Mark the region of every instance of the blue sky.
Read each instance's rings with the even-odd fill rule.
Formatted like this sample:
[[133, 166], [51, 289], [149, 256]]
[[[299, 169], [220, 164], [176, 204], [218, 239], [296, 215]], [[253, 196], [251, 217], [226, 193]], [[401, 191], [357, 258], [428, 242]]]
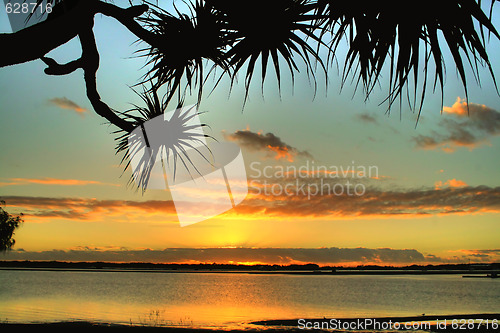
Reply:
[[[440, 113], [441, 104], [440, 95], [429, 90], [418, 126], [415, 128], [416, 116], [404, 103], [400, 115], [399, 105], [393, 106], [392, 114], [386, 115], [386, 105], [378, 106], [387, 93], [384, 84], [365, 103], [361, 90], [354, 94], [354, 87], [348, 85], [340, 92], [341, 75], [332, 67], [327, 90], [319, 74], [316, 97], [305, 73], [297, 75], [293, 90], [287, 75], [282, 78], [281, 99], [270, 71], [261, 95], [259, 76], [254, 78], [248, 101], [243, 110], [244, 90], [242, 82], [236, 84], [229, 95], [229, 81], [224, 79], [211, 95], [205, 94], [200, 109], [206, 112], [201, 119], [211, 126], [211, 134], [222, 141], [226, 135], [241, 130], [263, 133], [272, 133], [290, 146], [310, 153], [318, 164], [344, 166], [352, 164], [378, 166], [379, 174], [388, 178], [376, 186], [388, 190], [434, 188], [437, 182], [460, 181], [470, 187], [483, 185], [493, 188], [500, 186], [500, 139], [498, 135], [485, 135], [483, 141], [472, 147], [457, 147], [452, 153], [439, 149], [419, 149], [414, 141], [417, 136], [435, 136], [448, 130], [443, 121], [450, 114]], [[98, 200], [170, 200], [169, 194], [156, 192], [143, 195], [126, 186], [130, 174], [126, 172], [122, 177], [121, 156], [114, 155], [114, 128], [106, 125], [104, 119], [96, 115], [86, 97], [82, 73], [78, 71], [63, 77], [53, 77], [43, 74], [44, 64], [42, 60], [0, 69], [0, 103], [2, 115], [0, 126], [0, 148], [2, 155], [0, 166], [0, 197], [94, 198]], [[443, 256], [446, 251], [498, 247], [499, 243], [492, 237], [491, 228], [497, 231], [498, 211], [464, 216], [432, 216], [409, 225], [404, 218], [398, 219], [398, 228], [391, 225], [396, 222], [377, 217], [338, 221], [333, 217], [324, 216], [307, 224], [300, 218], [288, 218], [288, 224], [295, 233], [273, 241], [272, 234], [281, 227], [288, 228], [282, 219], [269, 228], [268, 221], [245, 222], [237, 228], [225, 221], [205, 222], [227, 230], [227, 240], [207, 241], [201, 229], [177, 230], [170, 237], [166, 232], [156, 236], [153, 228], [142, 228], [126, 222], [126, 218], [117, 218], [109, 225], [109, 216], [103, 215], [96, 219], [106, 225], [102, 234], [96, 236], [100, 225], [69, 219], [44, 219], [27, 216], [25, 225], [18, 231], [18, 246], [32, 250], [63, 249], [85, 245], [164, 248], [170, 246], [198, 247], [202, 246], [237, 246], [320, 247], [324, 246], [413, 248], [428, 253], [438, 253]], [[99, 91], [104, 101], [114, 109], [124, 110], [141, 101], [130, 89], [141, 77], [144, 58], [133, 58], [135, 37], [113, 19], [98, 15], [95, 19], [95, 33], [101, 58], [98, 80]], [[477, 85], [469, 72], [469, 105], [483, 105], [500, 113], [500, 99], [486, 69], [481, 69], [482, 85]], [[465, 94], [447, 54], [448, 63], [443, 105], [451, 108]], [[49, 54], [62, 63], [79, 57], [80, 47], [76, 39]], [[495, 75], [500, 78], [500, 41], [492, 40], [488, 47]], [[70, 100], [88, 111], [82, 113], [63, 108], [50, 101], [56, 98]], [[283, 161], [270, 161], [260, 152], [244, 151], [246, 162], [287, 163]], [[26, 181], [32, 179], [82, 180], [88, 184], [62, 185]], [[0, 32], [10, 32], [6, 14], [0, 10]], [[105, 243], [118, 225], [123, 237], [114, 236], [111, 244]], [[499, 26], [500, 6], [496, 6], [493, 13], [495, 26]], [[476, 240], [470, 240], [470, 228], [474, 222]], [[449, 230], [450, 239], [442, 244], [439, 239]], [[326, 238], [327, 233], [338, 233], [334, 240]], [[132, 240], [135, 233], [144, 236], [140, 241]], [[400, 238], [398, 233], [412, 234], [416, 235]], [[379, 235], [378, 240], [369, 238], [372, 233]], [[309, 236], [306, 241], [300, 237], [300, 232]], [[16, 206], [19, 211], [30, 207]], [[187, 102], [196, 102], [194, 95]], [[452, 228], [457, 219], [459, 228]], [[248, 232], [247, 237], [236, 236]]]

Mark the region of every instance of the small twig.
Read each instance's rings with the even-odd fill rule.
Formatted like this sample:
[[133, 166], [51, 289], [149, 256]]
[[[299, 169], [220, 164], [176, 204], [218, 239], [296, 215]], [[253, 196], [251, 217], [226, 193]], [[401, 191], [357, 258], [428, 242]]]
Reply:
[[54, 59], [47, 57], [42, 57], [40, 58], [48, 67], [43, 71], [48, 75], [65, 75], [69, 74], [73, 72], [77, 69], [82, 67], [83, 62], [82, 58], [75, 60], [65, 64], [61, 64], [57, 63]]

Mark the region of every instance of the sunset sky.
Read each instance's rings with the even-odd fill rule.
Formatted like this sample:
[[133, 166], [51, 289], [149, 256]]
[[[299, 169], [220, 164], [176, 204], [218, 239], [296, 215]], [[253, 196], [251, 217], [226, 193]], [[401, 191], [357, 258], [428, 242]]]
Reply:
[[[340, 93], [341, 76], [334, 65], [331, 70], [327, 88], [320, 73], [316, 94], [305, 73], [297, 75], [293, 87], [288, 76], [284, 75], [280, 94], [270, 72], [261, 92], [260, 81], [255, 77], [244, 110], [244, 78], [229, 92], [230, 80], [223, 80], [211, 95], [207, 89], [200, 107], [202, 121], [211, 126], [205, 131], [220, 141], [233, 141], [241, 146], [250, 187], [248, 196], [241, 204], [221, 215], [187, 227], [179, 227], [169, 191], [149, 190], [144, 194], [127, 185], [131, 173], [120, 166], [122, 155], [115, 155], [114, 128], [94, 113], [86, 97], [82, 71], [55, 77], [44, 75], [42, 60], [0, 69], [0, 198], [6, 201], [6, 210], [12, 213], [25, 213], [25, 222], [15, 235], [15, 250], [0, 256], [0, 260], [106, 260], [110, 261], [288, 263], [350, 264], [371, 263], [387, 264], [487, 262], [500, 261], [500, 98], [486, 68], [481, 70], [481, 87], [476, 83], [469, 70], [469, 116], [465, 96], [449, 54], [444, 54], [448, 62], [442, 113], [440, 92], [428, 91], [420, 120], [416, 127], [416, 114], [403, 102], [400, 110], [398, 103], [386, 114], [387, 104], [380, 105], [388, 91], [384, 79], [366, 103], [361, 90], [347, 84]], [[101, 57], [98, 85], [102, 99], [114, 109], [124, 111], [141, 102], [129, 87], [137, 83], [143, 73], [144, 58], [133, 58], [135, 36], [114, 20], [97, 15], [94, 29]], [[298, 180], [308, 184], [354, 182], [366, 190], [359, 196], [272, 194], [262, 190]], [[60, 62], [77, 59], [81, 50], [77, 39], [49, 54]], [[306, 172], [284, 178], [275, 171], [292, 166], [314, 173], [312, 166], [327, 166], [330, 173], [306, 177]], [[495, 76], [500, 79], [500, 42], [492, 38], [488, 48]], [[357, 177], [352, 172], [343, 177], [332, 177], [336, 169], [371, 167], [378, 172]], [[0, 32], [11, 32], [5, 12], [0, 10]], [[500, 28], [500, 5], [493, 10], [494, 25]], [[211, 196], [203, 194], [206, 199], [200, 206], [210, 208]], [[262, 179], [264, 168], [273, 174]], [[187, 101], [194, 104], [196, 95]]]

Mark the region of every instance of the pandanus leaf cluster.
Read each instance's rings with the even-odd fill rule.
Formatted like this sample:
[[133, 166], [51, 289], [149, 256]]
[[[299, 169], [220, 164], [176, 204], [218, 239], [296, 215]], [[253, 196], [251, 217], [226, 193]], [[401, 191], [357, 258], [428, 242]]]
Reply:
[[[388, 111], [397, 100], [401, 104], [404, 96], [408, 99], [409, 106], [420, 114], [424, 100], [430, 86], [441, 90], [441, 100], [446, 77], [445, 54], [450, 53], [467, 98], [468, 68], [472, 70], [473, 77], [479, 82], [479, 68], [484, 65], [488, 68], [496, 86], [494, 75], [486, 48], [488, 39], [500, 37], [492, 22], [491, 13], [495, 1], [491, 1], [490, 11], [480, 0], [423, 0], [415, 2], [392, 0], [271, 0], [236, 1], [230, 0], [193, 0], [186, 3], [188, 10], [183, 12], [174, 6], [174, 12], [169, 12], [159, 7], [159, 3], [147, 3], [151, 9], [138, 20], [144, 28], [153, 33], [155, 39], [139, 51], [139, 55], [146, 58], [147, 73], [142, 82], [150, 82], [150, 88], [144, 90], [143, 94], [146, 107], [132, 110], [140, 114], [139, 118], [131, 118], [132, 111], [126, 115], [138, 125], [165, 111], [171, 100], [177, 95], [176, 103], [183, 103], [187, 93], [195, 91], [200, 102], [207, 79], [213, 74], [215, 79], [214, 89], [223, 77], [229, 77], [232, 87], [237, 82], [238, 74], [243, 71], [246, 102], [255, 72], [260, 65], [260, 79], [263, 84], [271, 67], [280, 88], [282, 77], [282, 67], [288, 68], [292, 81], [300, 70], [304, 70], [316, 85], [316, 73], [322, 70], [328, 82], [330, 68], [339, 55], [339, 45], [345, 42], [347, 46], [341, 78], [342, 86], [349, 81], [362, 88], [367, 99], [378, 84], [386, 88]], [[119, 140], [118, 151], [130, 151], [123, 140]], [[165, 92], [162, 104], [158, 102], [157, 96], [159, 89]]]

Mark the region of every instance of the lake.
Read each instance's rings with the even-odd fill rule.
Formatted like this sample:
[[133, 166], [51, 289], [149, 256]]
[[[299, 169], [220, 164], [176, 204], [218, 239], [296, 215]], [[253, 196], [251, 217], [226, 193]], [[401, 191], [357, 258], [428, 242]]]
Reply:
[[0, 321], [17, 322], [37, 322], [79, 320], [133, 324], [198, 326], [209, 327], [231, 327], [243, 322], [267, 319], [373, 317], [453, 314], [496, 313], [500, 308], [500, 279], [465, 279], [458, 275], [418, 275], [365, 276], [355, 275], [344, 276], [224, 273], [186, 273], [70, 271], [38, 271], [0, 270]]

